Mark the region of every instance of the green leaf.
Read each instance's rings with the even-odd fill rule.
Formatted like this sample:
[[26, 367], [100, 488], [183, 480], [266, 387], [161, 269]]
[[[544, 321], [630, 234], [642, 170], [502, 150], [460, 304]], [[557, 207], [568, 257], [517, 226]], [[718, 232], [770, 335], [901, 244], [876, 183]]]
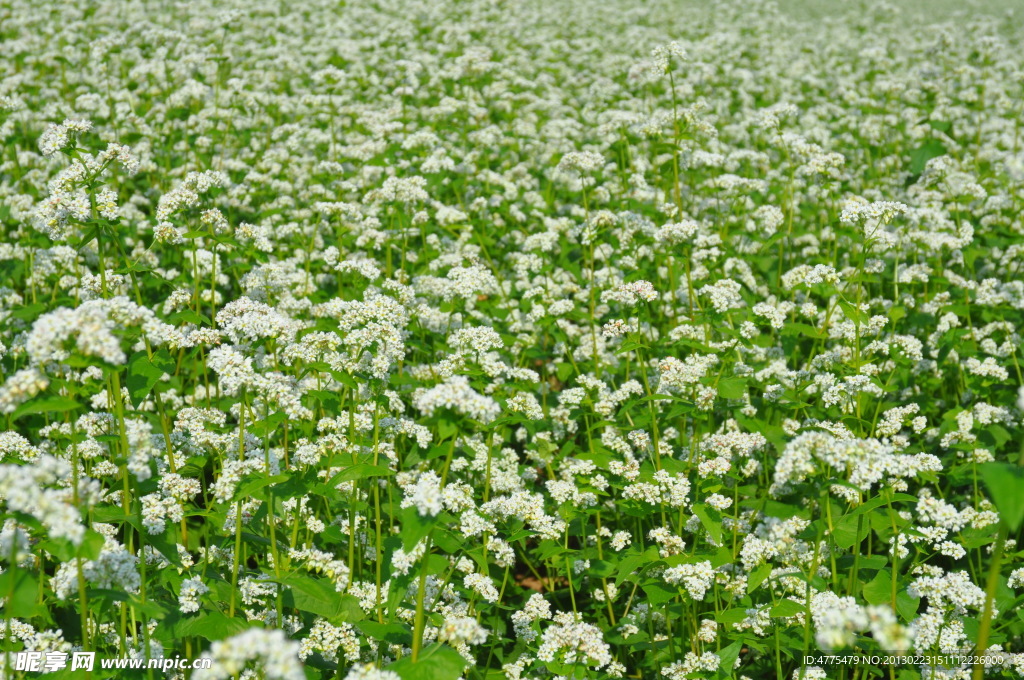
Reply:
[[270, 415], [263, 419], [249, 425], [249, 430], [254, 434], [261, 437], [268, 436], [277, 430], [281, 424], [287, 421], [288, 417], [286, 413], [282, 412], [277, 412]]
[[[270, 492], [278, 499], [285, 500], [309, 493], [316, 481], [316, 469], [311, 469], [302, 474], [293, 474], [285, 481], [275, 484], [270, 488]], [[331, 495], [337, 492], [331, 487], [328, 487], [327, 495]]]
[[340, 399], [337, 393], [327, 390], [310, 390], [306, 393], [314, 401], [318, 403], [329, 413], [336, 413], [340, 411]]
[[172, 539], [168, 538], [167, 531], [171, 524], [169, 522], [163, 533], [154, 535], [150, 533], [147, 537], [147, 543], [159, 552], [172, 564], [179, 568], [183, 566], [181, 556], [178, 551], [177, 545]]
[[809, 338], [820, 339], [825, 335], [818, 329], [805, 323], [795, 322], [793, 323], [788, 323], [781, 329], [781, 334], [787, 336], [801, 334]]
[[99, 603], [101, 609], [109, 606], [117, 602], [126, 602], [131, 599], [129, 595], [123, 591], [114, 589], [96, 588], [88, 587], [86, 592], [91, 601]]
[[[13, 260], [2, 260], [0, 263], [0, 279], [5, 279], [10, 278], [16, 281], [21, 278], [25, 266], [21, 261]], [[4, 210], [2, 209], [8, 206], [0, 206], [0, 214]], [[0, 216], [1, 221], [3, 216]]]
[[839, 305], [842, 309], [847, 317], [849, 319], [860, 325], [865, 324], [868, 319], [866, 314], [852, 304], [843, 300], [839, 300]]
[[643, 586], [643, 590], [647, 594], [650, 604], [655, 605], [661, 604], [669, 601], [678, 595], [678, 589], [658, 583], [651, 583]]
[[786, 232], [777, 232], [762, 243], [758, 251], [758, 254], [762, 254], [768, 251], [771, 247], [784, 238], [786, 238]]
[[460, 654], [450, 647], [442, 644], [435, 644], [423, 650], [417, 662], [413, 663], [411, 655], [403, 658], [387, 667], [387, 670], [397, 673], [402, 680], [456, 680], [461, 677], [465, 668], [470, 665]]
[[[832, 535], [833, 539], [838, 546], [845, 549], [849, 549], [867, 537], [870, 527], [868, 523], [861, 518], [862, 513], [851, 513], [840, 518], [835, 524], [832, 531]], [[858, 523], [860, 526], [860, 535], [858, 535]]]
[[358, 383], [351, 375], [343, 371], [329, 370], [328, 372], [338, 381], [347, 387], [354, 390], [358, 389]]
[[149, 599], [143, 602], [138, 595], [134, 595], [129, 599], [130, 606], [135, 608], [137, 612], [144, 612], [150, 619], [154, 619], [158, 621], [165, 619], [170, 611], [167, 607]]
[[989, 424], [982, 435], [986, 441], [990, 440], [995, 448], [1000, 448], [1006, 443], [1013, 439], [1013, 435], [1004, 428], [997, 424]]
[[283, 597], [285, 606], [299, 609], [322, 617], [334, 625], [361, 620], [364, 615], [357, 598], [336, 591], [333, 582], [323, 579], [317, 579], [310, 576], [295, 576], [277, 581], [286, 587]]
[[136, 408], [145, 400], [160, 381], [165, 371], [155, 365], [149, 358], [146, 352], [137, 352], [130, 360], [127, 369], [126, 385], [132, 405]]
[[173, 375], [176, 369], [176, 361], [166, 349], [160, 349], [154, 352], [150, 362], [159, 369], [166, 373]]
[[627, 556], [621, 560], [617, 569], [616, 584], [619, 585], [625, 580], [633, 575], [636, 570], [646, 565], [659, 559], [659, 555], [657, 549], [653, 547], [642, 553], [635, 553]]
[[385, 624], [370, 620], [362, 620], [354, 624], [357, 629], [369, 638], [374, 640], [396, 644], [410, 645], [412, 641], [412, 632], [408, 625], [399, 623]]
[[719, 668], [730, 676], [732, 675], [736, 661], [744, 645], [743, 640], [738, 640], [717, 652], [720, 659]]
[[356, 481], [369, 478], [391, 476], [396, 473], [383, 465], [375, 465], [364, 463], [360, 463], [348, 467], [331, 478], [327, 483], [328, 486], [335, 486], [343, 482], [350, 481]]
[[805, 612], [805, 606], [790, 599], [786, 599], [781, 601], [770, 609], [770, 615], [773, 617], [790, 617]]
[[908, 623], [917, 617], [917, 613], [919, 606], [920, 598], [915, 598], [908, 594], [904, 589], [897, 593], [897, 611], [903, 620]]
[[940, 142], [936, 140], [930, 140], [910, 153], [910, 173], [917, 175], [922, 173], [928, 161], [934, 158], [948, 154], [946, 147]]
[[722, 540], [722, 519], [720, 513], [716, 510], [701, 503], [693, 504], [693, 510], [716, 544], [721, 544]]
[[60, 414], [67, 411], [77, 410], [83, 406], [74, 400], [67, 397], [57, 396], [55, 397], [42, 397], [31, 400], [23, 404], [14, 411], [11, 416], [13, 420], [22, 416], [41, 413]]
[[182, 618], [174, 620], [169, 627], [172, 634], [175, 638], [181, 639], [187, 637], [199, 637], [212, 641], [221, 640], [246, 630], [249, 626], [245, 621], [237, 618], [230, 618], [218, 611], [213, 611], [202, 613], [195, 617]]
[[[69, 562], [75, 558], [78, 549], [66, 538], [42, 540], [35, 544], [35, 548], [46, 553], [62, 562]], [[0, 597], [4, 597], [1, 592]]]
[[74, 245], [75, 249], [80, 250], [86, 245], [96, 238], [100, 231], [99, 226], [94, 226]]
[[106, 539], [103, 535], [92, 529], [86, 531], [82, 542], [78, 547], [76, 552], [78, 556], [88, 560], [94, 560], [98, 558], [105, 544]]
[[874, 605], [892, 602], [892, 577], [890, 569], [880, 569], [871, 581], [865, 584], [862, 590], [862, 595], [867, 602]]
[[24, 320], [32, 319], [47, 310], [47, 305], [44, 303], [35, 303], [37, 304], [19, 306], [9, 313], [10, 317], [15, 319]]
[[438, 432], [440, 441], [444, 441], [456, 435], [459, 430], [458, 426], [447, 420], [441, 419], [438, 424]]
[[404, 550], [408, 552], [412, 550], [418, 542], [425, 538], [436, 523], [436, 518], [428, 516], [421, 516], [415, 507], [409, 507], [402, 510], [402, 526], [400, 532], [400, 536]]
[[0, 575], [0, 593], [6, 600], [3, 610], [9, 612], [12, 617], [22, 618], [30, 618], [35, 615], [36, 599], [38, 592], [38, 583], [29, 570], [20, 568], [10, 568]]
[[743, 607], [739, 607], [722, 611], [715, 615], [715, 620], [720, 623], [729, 624], [736, 624], [744, 621], [747, 617], [747, 608]]
[[718, 396], [727, 399], [743, 399], [747, 393], [747, 382], [745, 378], [739, 377], [731, 377], [720, 380], [717, 385]]
[[563, 383], [567, 382], [574, 371], [574, 369], [572, 365], [568, 363], [561, 363], [556, 365], [556, 374], [559, 381]]
[[197, 326], [211, 326], [212, 322], [209, 318], [192, 310], [184, 310], [174, 313], [167, 317], [168, 323], [182, 323], [193, 324]]
[[254, 496], [256, 492], [265, 487], [286, 481], [290, 479], [289, 475], [275, 475], [277, 476], [261, 477], [240, 483], [232, 497], [232, 502], [249, 498]]
[[980, 466], [981, 476], [1003, 521], [1011, 532], [1016, 532], [1024, 519], [1024, 467], [1007, 463], [990, 462]]
[[633, 340], [627, 340], [620, 345], [615, 351], [615, 354], [622, 354], [639, 349], [650, 349], [647, 345], [641, 342]]
[[768, 563], [765, 563], [752, 572], [748, 579], [746, 591], [749, 594], [753, 592], [759, 585], [765, 581], [771, 573], [772, 569], [772, 565]]

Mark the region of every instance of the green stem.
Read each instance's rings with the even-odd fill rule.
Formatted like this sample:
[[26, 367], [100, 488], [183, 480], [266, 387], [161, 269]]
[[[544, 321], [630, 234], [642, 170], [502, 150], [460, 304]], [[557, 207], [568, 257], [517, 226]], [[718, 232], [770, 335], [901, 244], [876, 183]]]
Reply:
[[[380, 499], [380, 487], [376, 478], [371, 478], [373, 489], [375, 517], [375, 546], [376, 550], [375, 569], [375, 579], [376, 591], [375, 600], [378, 622], [384, 623], [382, 600], [382, 558], [383, 554], [382, 541], [382, 525]], [[379, 456], [379, 403], [375, 402], [373, 421], [373, 465], [378, 466]]]
[[[241, 547], [242, 503], [239, 499], [235, 507], [236, 512], [235, 525], [234, 550], [231, 579], [232, 585], [229, 602], [229, 618], [233, 617], [235, 613], [237, 586], [240, 567]], [[240, 461], [245, 459], [245, 392], [243, 387], [241, 405], [239, 412], [239, 432], [238, 453]]]
[[[1001, 523], [998, 535], [993, 549], [986, 587], [986, 597], [978, 632], [976, 654], [985, 655], [991, 630], [991, 623], [994, 600], [999, 580], [1002, 557], [1009, 529], [1005, 523]], [[974, 666], [971, 680], [983, 680], [985, 667], [983, 663], [979, 663]]]
[[412, 652], [412, 661], [415, 663], [418, 659], [419, 653], [422, 647], [422, 641], [425, 625], [425, 611], [424, 606], [425, 590], [432, 534], [428, 534], [426, 541], [426, 548], [421, 559], [421, 567], [417, 594], [416, 599], [416, 610], [414, 622], [414, 628]]

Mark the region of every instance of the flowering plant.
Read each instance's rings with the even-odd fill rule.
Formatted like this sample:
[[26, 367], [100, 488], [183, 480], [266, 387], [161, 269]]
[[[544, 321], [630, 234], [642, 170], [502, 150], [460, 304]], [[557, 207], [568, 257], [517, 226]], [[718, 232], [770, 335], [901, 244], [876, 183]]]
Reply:
[[[294, 3], [72, 3], [14, 0], [0, 8], [0, 597], [0, 662], [6, 678], [28, 677], [13, 653], [86, 651], [132, 658], [211, 658], [209, 669], [174, 669], [171, 678], [410, 680], [586, 678], [982, 678], [1024, 674], [1022, 524], [1024, 520], [1022, 194], [1020, 16], [950, 13], [952, 22], [910, 32], [914, 3], [850, 8], [838, 19], [811, 22], [769, 2], [675, 3], [582, 0], [564, 14], [529, 3], [458, 2]], [[906, 654], [915, 662], [839, 667], [816, 662], [814, 653]]]

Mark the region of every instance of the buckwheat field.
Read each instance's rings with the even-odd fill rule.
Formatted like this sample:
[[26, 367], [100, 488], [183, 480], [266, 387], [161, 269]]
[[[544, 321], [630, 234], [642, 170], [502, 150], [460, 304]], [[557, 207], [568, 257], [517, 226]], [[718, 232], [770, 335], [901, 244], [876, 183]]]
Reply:
[[[942, 10], [918, 4], [761, 2], [408, 0], [203, 3], [0, 1], [0, 664], [6, 677], [286, 680], [543, 680], [608, 678], [980, 680], [1024, 675], [1024, 376], [1024, 218], [1022, 7], [1008, 3]], [[75, 652], [138, 662], [135, 668], [73, 668]]]

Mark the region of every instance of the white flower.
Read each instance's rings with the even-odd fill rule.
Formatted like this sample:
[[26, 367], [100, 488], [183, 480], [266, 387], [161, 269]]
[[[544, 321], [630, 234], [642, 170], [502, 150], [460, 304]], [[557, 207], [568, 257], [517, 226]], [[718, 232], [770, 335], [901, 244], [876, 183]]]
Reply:
[[288, 639], [283, 631], [279, 629], [268, 630], [257, 628], [252, 628], [223, 640], [214, 642], [209, 651], [203, 656], [212, 660], [209, 668], [196, 670], [192, 676], [197, 680], [224, 680], [241, 673], [252, 664], [266, 680], [304, 680], [305, 676], [299, 658], [300, 644]]
[[51, 156], [67, 147], [77, 135], [87, 132], [93, 127], [89, 120], [67, 119], [60, 125], [51, 125], [42, 134], [39, 141], [40, 151], [46, 156]]
[[558, 165], [559, 170], [566, 171], [572, 171], [582, 173], [592, 172], [599, 169], [603, 166], [603, 159], [600, 154], [590, 151], [584, 151], [582, 152], [570, 152], [565, 154], [561, 159]]
[[484, 644], [487, 638], [487, 630], [478, 624], [475, 618], [469, 617], [447, 618], [438, 633], [438, 640], [455, 645], [463, 644], [476, 645]]
[[489, 602], [497, 602], [499, 594], [490, 578], [482, 574], [474, 573], [466, 576], [464, 580], [464, 585]]
[[613, 290], [601, 292], [601, 301], [612, 301], [631, 306], [639, 304], [641, 302], [649, 302], [657, 299], [657, 294], [652, 284], [648, 281], [639, 280], [635, 282], [622, 284], [618, 286]]
[[664, 577], [667, 582], [674, 585], [681, 585], [693, 600], [698, 601], [702, 600], [714, 581], [714, 572], [709, 561], [705, 561], [695, 564], [685, 564], [670, 568], [665, 571]]
[[204, 584], [200, 578], [195, 578], [187, 579], [182, 582], [179, 595], [179, 610], [183, 613], [192, 613], [198, 611], [200, 606], [200, 596], [210, 591], [209, 587]]
[[584, 623], [577, 614], [559, 613], [554, 616], [554, 623], [546, 628], [542, 634], [540, 647], [537, 652], [537, 659], [547, 663], [557, 662], [570, 665], [577, 663], [590, 667], [601, 669], [612, 661], [609, 645], [604, 640], [600, 629], [592, 624]]
[[374, 663], [353, 666], [345, 676], [345, 680], [401, 680], [401, 677], [395, 672], [386, 670], [378, 669]]
[[441, 489], [441, 480], [435, 472], [429, 470], [420, 474], [415, 484], [409, 486], [404, 489], [405, 495], [401, 503], [401, 508], [415, 507], [420, 516], [435, 516], [443, 510], [443, 495]]

